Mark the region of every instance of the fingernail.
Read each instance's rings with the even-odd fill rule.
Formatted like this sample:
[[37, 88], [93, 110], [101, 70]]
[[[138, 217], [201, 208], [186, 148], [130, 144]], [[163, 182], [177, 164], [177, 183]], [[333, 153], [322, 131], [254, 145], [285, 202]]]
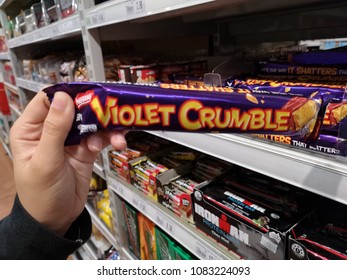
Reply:
[[51, 106], [56, 109], [60, 111], [64, 111], [66, 109], [67, 103], [66, 99], [63, 95], [56, 93], [53, 99], [52, 104]]
[[88, 142], [89, 146], [93, 148], [96, 151], [101, 151], [102, 149], [102, 137], [101, 137], [98, 135], [91, 135], [88, 140]]

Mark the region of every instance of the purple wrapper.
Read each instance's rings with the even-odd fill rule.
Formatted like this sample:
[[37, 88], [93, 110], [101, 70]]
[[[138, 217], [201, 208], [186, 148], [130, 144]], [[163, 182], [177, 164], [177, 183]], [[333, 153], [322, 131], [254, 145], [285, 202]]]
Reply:
[[345, 84], [347, 80], [347, 69], [346, 64], [330, 65], [321, 65], [313, 64], [313, 65], [281, 63], [260, 62], [258, 66], [257, 72], [257, 76], [264, 77], [270, 76], [277, 77], [273, 79], [295, 80], [296, 79], [302, 82], [307, 81], [315, 82], [319, 81], [323, 83]]
[[340, 102], [344, 99], [344, 95], [345, 91], [344, 86], [307, 83], [289, 82], [285, 82], [273, 80], [250, 79], [244, 80], [234, 79], [230, 79], [226, 81], [226, 86], [230, 86], [236, 88], [241, 88], [248, 89], [252, 91], [257, 93], [266, 92], [274, 94], [279, 94], [295, 96], [301, 96], [311, 98], [321, 98], [323, 102], [327, 103], [332, 101], [336, 102]]
[[257, 134], [253, 136], [258, 138], [272, 141], [283, 144], [318, 152], [320, 153], [339, 156], [346, 157], [347, 155], [347, 139], [343, 139], [336, 136], [324, 134], [320, 134], [317, 140], [313, 142], [309, 142], [305, 139], [300, 136], [271, 135]]
[[195, 132], [252, 133], [273, 133], [287, 135], [295, 135], [299, 134], [303, 136], [310, 134], [314, 126], [321, 103], [317, 100], [301, 97], [290, 98], [286, 96], [279, 96], [255, 94], [248, 90], [217, 87], [200, 87], [172, 84], [157, 84], [145, 85], [125, 83], [100, 83], [80, 82], [82, 83], [59, 84], [43, 89], [51, 101], [55, 92], [62, 91], [67, 92], [75, 102], [75, 120], [66, 141], [66, 145], [78, 144], [81, 139], [100, 130], [122, 130], [126, 129], [149, 130], [163, 130]]
[[227, 85], [237, 88], [243, 88], [258, 93], [263, 93], [283, 95], [308, 97], [322, 100], [322, 105], [319, 114], [322, 119], [322, 129], [331, 131], [337, 133], [340, 131], [343, 123], [347, 122], [347, 102], [345, 99], [345, 90], [343, 86], [337, 86], [316, 84], [302, 83], [283, 82], [267, 80], [249, 79], [245, 80], [231, 79], [227, 81]]

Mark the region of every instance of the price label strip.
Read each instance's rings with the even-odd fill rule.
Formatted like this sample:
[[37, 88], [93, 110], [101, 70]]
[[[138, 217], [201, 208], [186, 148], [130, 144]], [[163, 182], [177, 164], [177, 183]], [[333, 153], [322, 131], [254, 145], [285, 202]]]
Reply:
[[155, 216], [155, 220], [158, 226], [160, 226], [160, 227], [171, 235], [174, 236], [175, 234], [175, 228], [176, 230], [175, 224], [166, 217], [159, 212], [157, 212]]
[[220, 260], [227, 259], [221, 255], [218, 254], [214, 251], [209, 248], [204, 244], [203, 244], [198, 241], [196, 241], [195, 248], [195, 253], [197, 254], [200, 259], [207, 260]]
[[127, 15], [131, 15], [138, 14], [145, 12], [145, 0], [127, 0], [125, 5], [126, 13]]

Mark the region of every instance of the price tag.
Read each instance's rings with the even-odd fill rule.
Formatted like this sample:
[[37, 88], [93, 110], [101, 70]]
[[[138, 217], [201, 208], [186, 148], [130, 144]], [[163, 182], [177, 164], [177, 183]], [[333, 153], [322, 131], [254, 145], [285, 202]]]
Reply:
[[225, 259], [224, 257], [220, 256], [210, 249], [208, 248], [203, 244], [197, 241], [196, 242], [195, 252], [196, 254], [200, 259], [205, 260], [218, 260]]
[[163, 215], [158, 212], [157, 214], [156, 212], [155, 220], [158, 226], [160, 226], [163, 230], [167, 231], [170, 235], [174, 235], [176, 230], [176, 228], [174, 224], [168, 218], [163, 216]]
[[108, 182], [112, 185], [113, 190], [118, 194], [122, 196], [124, 195], [124, 191], [123, 186], [116, 181], [117, 180], [112, 179]]
[[130, 15], [137, 14], [145, 12], [145, 0], [128, 0], [125, 5], [127, 15]]

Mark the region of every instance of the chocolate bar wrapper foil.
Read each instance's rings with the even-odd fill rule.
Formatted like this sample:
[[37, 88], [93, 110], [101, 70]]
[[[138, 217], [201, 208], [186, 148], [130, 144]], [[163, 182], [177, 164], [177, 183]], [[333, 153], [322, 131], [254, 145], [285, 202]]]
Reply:
[[289, 96], [278, 96], [252, 93], [250, 90], [221, 87], [208, 87], [171, 84], [153, 84], [149, 85], [125, 83], [105, 83], [78, 82], [74, 83], [60, 83], [44, 89], [51, 102], [56, 91], [63, 91], [69, 94], [75, 103], [75, 120], [65, 143], [67, 145], [78, 144], [84, 137], [101, 130], [165, 130], [187, 132], [257, 133], [273, 133], [287, 135], [300, 134], [305, 135], [310, 134], [314, 125], [321, 104], [320, 100], [303, 97], [296, 97], [295, 103]]

